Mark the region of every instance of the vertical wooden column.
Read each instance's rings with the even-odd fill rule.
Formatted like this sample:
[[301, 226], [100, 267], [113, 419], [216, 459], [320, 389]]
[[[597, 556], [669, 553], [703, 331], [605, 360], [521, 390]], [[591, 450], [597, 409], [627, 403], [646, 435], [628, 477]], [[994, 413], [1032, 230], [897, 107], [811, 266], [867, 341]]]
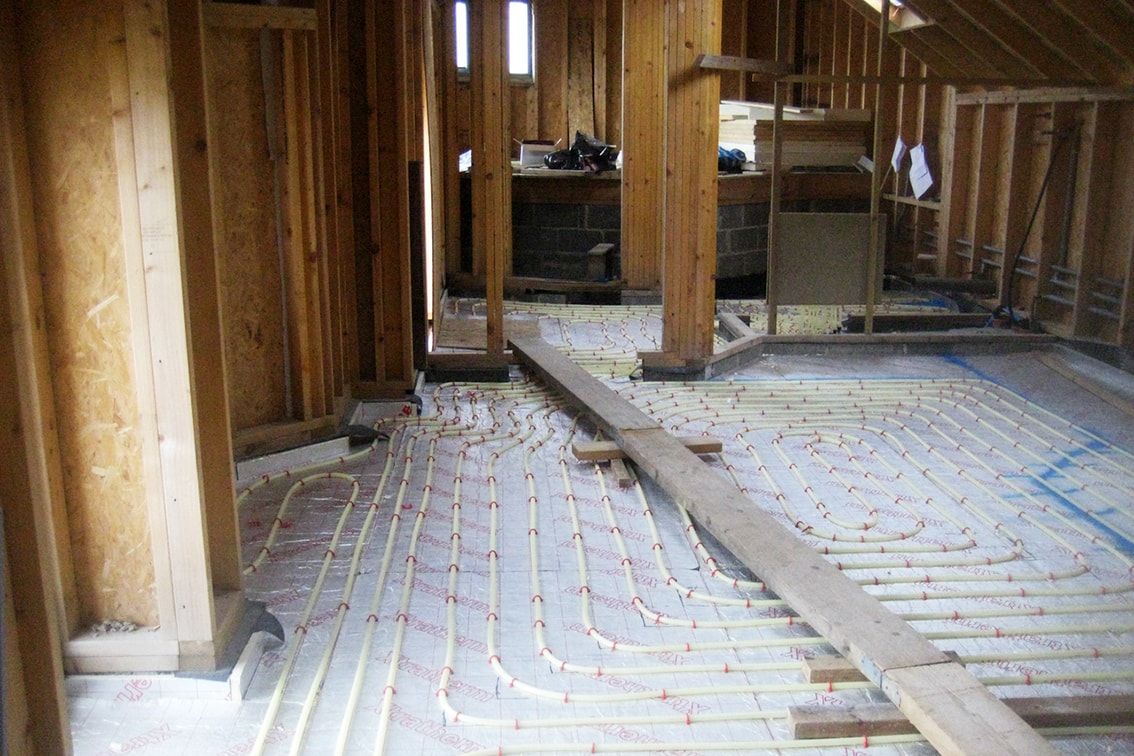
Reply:
[[[61, 650], [65, 625], [64, 576], [58, 557], [58, 545], [67, 543], [64, 503], [44, 328], [45, 320], [39, 276], [18, 58], [12, 2], [5, 0], [0, 3], [0, 373], [8, 378], [0, 384], [0, 453], [6, 461], [0, 479], [6, 561], [0, 568], [4, 571], [5, 623], [3, 705], [7, 714], [1, 748], [6, 753], [64, 754], [71, 751]], [[67, 570], [67, 591], [74, 602], [74, 580]], [[19, 660], [35, 660], [34, 667]]]
[[[461, 206], [460, 177], [458, 169], [458, 111], [457, 104], [458, 94], [455, 43], [455, 21], [454, 0], [440, 0], [436, 12], [438, 77], [440, 81], [441, 116], [443, 120], [441, 144], [437, 146], [442, 150], [441, 165], [442, 172], [434, 179], [443, 182], [444, 190], [445, 223], [444, 272], [456, 273], [461, 271]], [[434, 285], [440, 290], [444, 280], [437, 278]]]
[[[779, 300], [778, 283], [781, 251], [780, 234], [780, 215], [782, 200], [783, 173], [782, 162], [783, 140], [783, 111], [787, 97], [787, 85], [776, 80], [773, 92], [773, 128], [768, 237], [768, 254], [766, 280], [767, 334], [776, 335], [778, 327], [778, 304]], [[788, 44], [787, 29], [790, 9], [787, 0], [778, 0], [776, 8], [776, 59], [780, 64], [788, 60]]]
[[652, 0], [623, 0], [623, 75], [624, 87], [623, 108], [621, 256], [622, 274], [629, 289], [657, 290], [661, 285], [661, 263], [664, 244], [665, 193], [666, 73], [665, 59], [667, 20], [666, 4]]
[[232, 461], [233, 457], [217, 273], [207, 128], [202, 23], [199, 4], [171, 3], [169, 12], [170, 56], [179, 63], [171, 68], [171, 85], [175, 92], [174, 147], [180, 185], [193, 187], [193, 191], [178, 191], [185, 264], [187, 310], [189, 321], [196, 438], [200, 457], [203, 503], [208, 547], [206, 564], [213, 589], [240, 592], [243, 580]]
[[[881, 212], [881, 196], [884, 159], [884, 121], [888, 114], [886, 102], [890, 86], [879, 81], [875, 88], [874, 131], [872, 157], [874, 164], [871, 176], [871, 229], [867, 268], [867, 298], [865, 312], [864, 331], [867, 335], [873, 333], [874, 313], [879, 293], [877, 283], [878, 273], [883, 263]], [[878, 77], [884, 76], [889, 29], [890, 0], [882, 0], [880, 12], [876, 67]]]
[[503, 327], [503, 279], [510, 271], [512, 240], [510, 114], [506, 53], [508, 3], [504, 0], [483, 0], [470, 4], [470, 55], [472, 102], [472, 183], [473, 213], [472, 229], [474, 260], [483, 259], [487, 302], [487, 352], [503, 356], [505, 343]]
[[368, 13], [367, 42], [373, 101], [370, 134], [370, 228], [372, 249], [376, 250], [373, 275], [377, 391], [409, 388], [413, 381], [410, 295], [408, 155], [409, 146], [408, 73], [407, 19], [404, 2], [375, 1], [374, 13]]
[[717, 147], [719, 135], [719, 75], [700, 68], [696, 61], [700, 54], [720, 54], [721, 0], [691, 0], [669, 4], [668, 66], [669, 96], [666, 138], [665, 206], [666, 210], [663, 288], [663, 350], [690, 364], [712, 355], [715, 296], [717, 203]]

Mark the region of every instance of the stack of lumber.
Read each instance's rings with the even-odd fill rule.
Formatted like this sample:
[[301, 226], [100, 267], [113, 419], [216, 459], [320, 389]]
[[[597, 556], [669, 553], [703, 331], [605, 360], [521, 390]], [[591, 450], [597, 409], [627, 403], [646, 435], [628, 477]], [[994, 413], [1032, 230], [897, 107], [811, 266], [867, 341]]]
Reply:
[[[809, 109], [785, 108], [783, 126], [783, 142], [782, 163], [785, 168], [795, 167], [852, 166], [867, 152], [871, 135], [869, 111], [854, 109]], [[772, 162], [773, 117], [771, 105], [751, 103], [732, 103], [722, 102], [719, 142], [728, 149], [738, 148], [744, 151], [756, 168], [768, 168]]]

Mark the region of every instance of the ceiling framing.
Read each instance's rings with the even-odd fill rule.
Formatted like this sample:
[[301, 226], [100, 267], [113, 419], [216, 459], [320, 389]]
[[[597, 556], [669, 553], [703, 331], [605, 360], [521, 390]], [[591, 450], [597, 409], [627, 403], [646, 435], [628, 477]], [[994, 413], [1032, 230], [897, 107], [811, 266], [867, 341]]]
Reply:
[[[906, 18], [892, 28], [891, 38], [919, 57], [935, 74], [946, 78], [1003, 79], [1006, 84], [1079, 84], [1093, 86], [1134, 86], [1134, 0], [904, 0], [902, 14], [920, 16], [921, 23]], [[877, 11], [865, 0], [848, 0], [853, 5], [877, 16]]]

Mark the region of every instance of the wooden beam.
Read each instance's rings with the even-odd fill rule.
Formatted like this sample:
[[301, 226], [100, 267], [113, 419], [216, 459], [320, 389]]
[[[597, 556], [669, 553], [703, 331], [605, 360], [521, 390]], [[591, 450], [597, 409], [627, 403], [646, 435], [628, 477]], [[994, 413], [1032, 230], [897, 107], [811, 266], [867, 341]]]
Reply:
[[[1087, 3], [1077, 0], [1054, 0], [1055, 4], [1065, 13], [1072, 17], [1092, 34], [1098, 43], [1105, 46], [1109, 53], [1124, 63], [1128, 72], [1134, 65], [1134, 48], [1129, 41], [1134, 38], [1134, 13], [1121, 13], [1118, 8], [1105, 2]], [[1128, 83], [1130, 79], [1129, 73], [1125, 78]]]
[[666, 15], [665, 4], [650, 0], [624, 0], [623, 23], [623, 71], [625, 84], [623, 102], [623, 166], [621, 174], [622, 216], [620, 244], [622, 273], [631, 289], [657, 289], [661, 287], [662, 257], [665, 223], [665, 184], [660, 178], [665, 173], [666, 83], [665, 49]]
[[1125, 86], [1121, 87], [1080, 87], [1068, 88], [1056, 87], [1037, 89], [1012, 89], [991, 91], [957, 93], [956, 102], [961, 105], [1022, 103], [1037, 104], [1056, 102], [1082, 102], [1127, 101], [1134, 100], [1134, 87]]
[[718, 187], [719, 75], [704, 72], [696, 63], [699, 53], [715, 54], [720, 48], [720, 0], [689, 0], [670, 4], [668, 61], [669, 99], [667, 107], [665, 193], [665, 241], [663, 263], [663, 349], [687, 361], [702, 360], [712, 354], [715, 298], [717, 199]]
[[1083, 72], [1047, 45], [1017, 16], [1008, 12], [999, 0], [965, 0], [963, 9], [966, 14], [1004, 47], [1012, 51], [1046, 76], [1059, 79], [1083, 75], [1094, 82], [1090, 72]]
[[[799, 739], [834, 738], [915, 734], [918, 730], [896, 706], [887, 703], [844, 706], [810, 705], [788, 707], [788, 722], [793, 737]], [[1134, 695], [1109, 695], [1105, 696], [1064, 696], [1003, 699], [1003, 703], [1031, 726], [1037, 728], [1126, 727], [1134, 725]]]
[[129, 74], [137, 194], [148, 319], [148, 343], [155, 396], [139, 398], [141, 413], [155, 413], [159, 446], [162, 494], [166, 548], [155, 548], [155, 557], [172, 570], [172, 617], [161, 616], [162, 630], [171, 629], [184, 652], [183, 669], [211, 669], [215, 661], [215, 618], [206, 539], [202, 466], [193, 402], [189, 308], [185, 263], [186, 241], [179, 211], [182, 189], [178, 181], [168, 29], [167, 5], [143, 0], [124, 1], [126, 51]]
[[1036, 2], [1032, 0], [996, 0], [999, 4], [1011, 11], [1033, 31], [1034, 36], [1043, 41], [1047, 47], [1058, 52], [1065, 62], [1066, 75], [1081, 75], [1103, 82], [1113, 82], [1123, 74], [1124, 66], [1112, 57], [1095, 35], [1083, 29], [1073, 18], [1065, 14], [1051, 2]]
[[699, 54], [695, 61], [698, 66], [707, 69], [766, 74], [770, 74], [778, 76], [793, 73], [793, 68], [789, 63], [772, 60], [757, 59], [730, 55], [721, 55]]
[[[627, 455], [616, 442], [612, 441], [599, 440], [595, 441], [573, 442], [572, 447], [572, 453], [577, 459], [585, 461], [601, 461], [617, 459], [625, 459]], [[695, 454], [710, 454], [722, 452], [723, 444], [719, 439], [709, 436], [676, 436], [677, 441]]]
[[[170, 55], [180, 63], [171, 69], [174, 98], [174, 138], [180, 185], [193, 187], [192, 192], [180, 191], [179, 217], [185, 238], [184, 248], [196, 438], [200, 451], [202, 501], [208, 547], [207, 566], [213, 590], [240, 592], [243, 586], [243, 564], [235, 500], [235, 485], [223, 337], [212, 187], [212, 162], [202, 144], [211, 145], [206, 108], [203, 26], [198, 4], [170, 3]], [[218, 643], [217, 654], [222, 652], [227, 639], [216, 635], [219, 625], [213, 624], [214, 640]]]
[[998, 700], [964, 668], [955, 663], [843, 573], [794, 536], [721, 475], [712, 470], [649, 417], [542, 340], [512, 341], [513, 350], [542, 380], [563, 394], [569, 404], [588, 414], [605, 434], [619, 443], [639, 468], [654, 480], [818, 632], [892, 699], [936, 748], [945, 753], [1055, 754], [1055, 750]]
[[[510, 112], [508, 75], [504, 57], [505, 52], [507, 3], [502, 0], [486, 0], [470, 5], [471, 50], [470, 57], [473, 110], [472, 169], [474, 273], [483, 273], [486, 279], [487, 331], [487, 352], [501, 356], [505, 346], [503, 323], [503, 280], [511, 271], [512, 228]], [[476, 260], [483, 260], [483, 270], [475, 268]]]
[[1039, 71], [1010, 51], [1001, 46], [998, 40], [988, 34], [965, 15], [949, 0], [912, 0], [907, 6], [923, 17], [931, 17], [937, 25], [974, 55], [1008, 78], [1034, 78], [1039, 75]]
[[7, 376], [0, 386], [0, 453], [6, 461], [2, 478], [2, 533], [5, 555], [0, 569], [3, 573], [4, 621], [9, 623], [1, 652], [5, 659], [1, 705], [9, 716], [0, 738], [0, 749], [7, 753], [65, 754], [72, 751], [61, 649], [67, 628], [67, 600], [77, 609], [70, 555], [58, 438], [55, 433], [55, 417], [35, 226], [16, 23], [12, 1], [0, 1], [0, 374]]
[[287, 29], [303, 31], [316, 31], [318, 26], [316, 9], [262, 5], [248, 5], [206, 0], [200, 3], [205, 25], [216, 27], [258, 29]]

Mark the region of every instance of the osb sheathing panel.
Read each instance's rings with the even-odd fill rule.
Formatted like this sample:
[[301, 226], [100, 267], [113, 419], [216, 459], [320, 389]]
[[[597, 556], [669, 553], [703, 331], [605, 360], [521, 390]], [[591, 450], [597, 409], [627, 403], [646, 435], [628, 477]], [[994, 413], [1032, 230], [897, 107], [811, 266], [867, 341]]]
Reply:
[[[210, 130], [214, 160], [214, 209], [220, 231], [217, 248], [229, 396], [232, 427], [237, 430], [286, 419], [283, 321], [281, 299], [281, 279], [275, 209], [274, 169], [266, 131], [264, 86], [262, 76], [260, 32], [256, 30], [209, 28], [206, 43]], [[281, 94], [279, 116], [283, 118]]]
[[19, 9], [25, 81], [25, 107], [50, 356], [81, 622], [123, 619], [147, 626], [158, 623], [152, 556], [142, 474], [142, 447], [137, 431], [138, 413], [121, 232], [113, 130], [106, 64], [98, 33], [98, 2], [67, 8], [28, 0]]

